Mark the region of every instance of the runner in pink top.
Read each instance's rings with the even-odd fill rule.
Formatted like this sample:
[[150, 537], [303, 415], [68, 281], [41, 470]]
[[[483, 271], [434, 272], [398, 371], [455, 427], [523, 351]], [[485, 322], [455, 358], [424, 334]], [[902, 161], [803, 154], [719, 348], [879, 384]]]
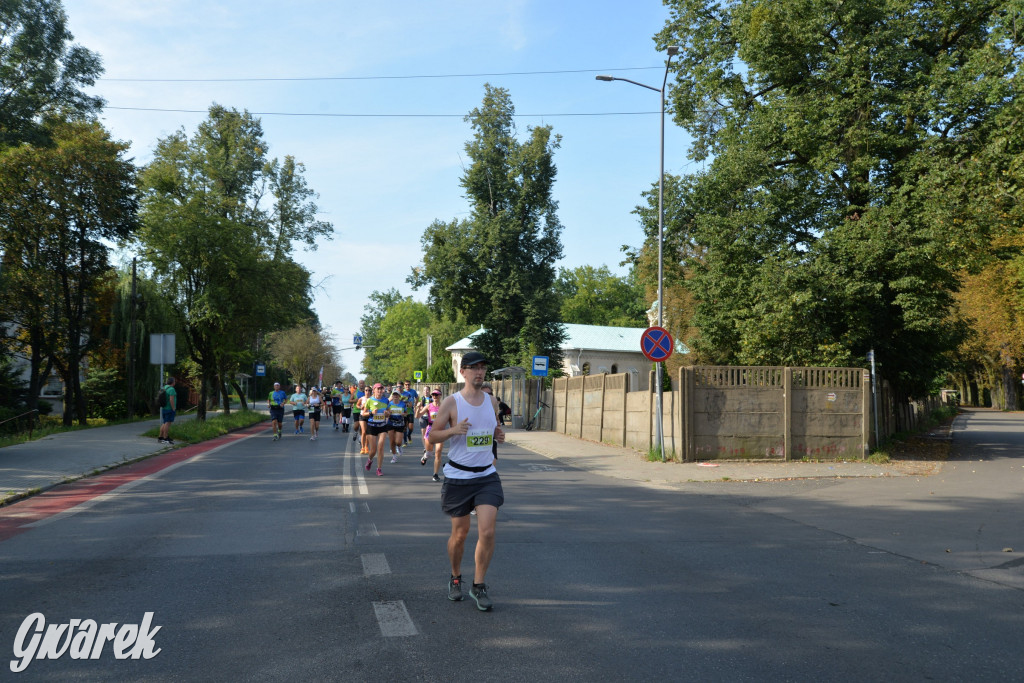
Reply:
[[440, 407], [441, 401], [441, 392], [435, 389], [431, 393], [431, 401], [425, 406], [421, 406], [418, 410], [419, 415], [427, 418], [427, 426], [423, 436], [425, 448], [424, 453], [421, 459], [421, 465], [426, 465], [428, 458], [428, 453], [427, 448], [432, 448], [434, 452], [434, 464], [432, 480], [435, 482], [441, 482], [439, 474], [443, 449], [443, 443], [439, 442], [430, 446], [428, 440], [433, 424], [434, 419]]

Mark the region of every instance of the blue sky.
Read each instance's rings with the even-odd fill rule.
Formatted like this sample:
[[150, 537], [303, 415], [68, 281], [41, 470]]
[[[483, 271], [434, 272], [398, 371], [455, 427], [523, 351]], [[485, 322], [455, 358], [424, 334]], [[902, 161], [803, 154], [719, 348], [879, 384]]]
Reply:
[[[369, 293], [394, 288], [419, 300], [426, 298], [404, 282], [411, 268], [421, 262], [421, 233], [432, 221], [466, 217], [468, 208], [459, 185], [470, 129], [461, 117], [480, 104], [485, 82], [510, 90], [521, 138], [530, 126], [551, 124], [563, 142], [555, 157], [558, 171], [555, 193], [562, 225], [564, 257], [558, 266], [605, 265], [623, 275], [621, 245], [638, 246], [643, 236], [633, 211], [643, 190], [658, 180], [658, 114], [571, 116], [565, 114], [659, 111], [658, 93], [628, 84], [595, 81], [601, 71], [660, 87], [664, 62], [652, 40], [670, 15], [659, 0], [567, 0], [326, 2], [93, 0], [64, 0], [74, 41], [100, 54], [106, 73], [93, 90], [108, 102], [101, 120], [116, 138], [131, 142], [136, 163], [149, 162], [156, 141], [183, 127], [191, 135], [212, 102], [260, 114], [271, 159], [291, 155], [306, 166], [307, 183], [318, 193], [321, 218], [335, 224], [336, 239], [295, 255], [323, 284], [312, 305], [341, 348], [350, 346]], [[666, 127], [666, 172], [679, 174], [697, 169], [687, 158], [688, 136], [669, 121]], [[359, 375], [362, 352], [342, 351], [347, 370]], [[579, 70], [573, 73], [412, 78], [408, 77]], [[160, 81], [156, 79], [293, 79], [332, 77], [339, 80]], [[331, 116], [327, 114], [385, 114], [393, 116]], [[199, 113], [127, 109], [195, 110]]]

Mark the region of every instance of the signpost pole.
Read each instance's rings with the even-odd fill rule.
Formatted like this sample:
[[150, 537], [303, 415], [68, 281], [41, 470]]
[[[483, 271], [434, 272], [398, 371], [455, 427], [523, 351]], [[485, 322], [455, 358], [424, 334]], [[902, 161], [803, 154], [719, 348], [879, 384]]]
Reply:
[[656, 414], [656, 436], [663, 463], [666, 459], [664, 441], [662, 388], [662, 364], [673, 352], [673, 341], [669, 332], [660, 326], [653, 326], [645, 330], [641, 338], [641, 350], [647, 358], [656, 364], [656, 404], [655, 408]]

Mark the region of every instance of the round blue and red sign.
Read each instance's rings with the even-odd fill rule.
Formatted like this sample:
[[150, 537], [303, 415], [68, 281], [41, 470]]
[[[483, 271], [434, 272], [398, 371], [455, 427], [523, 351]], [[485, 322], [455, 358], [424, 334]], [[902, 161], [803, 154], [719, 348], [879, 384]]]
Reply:
[[656, 326], [652, 326], [644, 331], [641, 337], [641, 350], [648, 359], [654, 362], [660, 362], [664, 361], [672, 355], [673, 349], [673, 340], [670, 334], [666, 329]]

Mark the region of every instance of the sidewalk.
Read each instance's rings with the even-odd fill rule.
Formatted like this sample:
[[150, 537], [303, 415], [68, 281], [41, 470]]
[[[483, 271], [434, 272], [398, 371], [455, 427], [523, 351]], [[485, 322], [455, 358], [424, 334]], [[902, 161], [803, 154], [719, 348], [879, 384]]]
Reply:
[[[156, 438], [141, 436], [146, 431], [159, 428], [160, 419], [152, 418], [119, 425], [84, 429], [55, 434], [29, 442], [0, 448], [0, 505], [18, 499], [31, 492], [43, 491], [55, 486], [154, 455], [173, 447], [158, 442]], [[177, 414], [176, 423], [194, 418], [195, 412]], [[218, 411], [210, 411], [208, 415], [216, 415]]]
[[670, 485], [688, 482], [784, 480], [810, 478], [891, 477], [938, 473], [943, 463], [893, 463], [878, 465], [860, 461], [838, 462], [767, 462], [733, 461], [700, 463], [650, 462], [638, 452], [631, 449], [588, 441], [557, 433], [516, 429], [506, 429], [506, 442], [532, 451], [565, 464], [609, 477], [644, 482], [654, 485]]

